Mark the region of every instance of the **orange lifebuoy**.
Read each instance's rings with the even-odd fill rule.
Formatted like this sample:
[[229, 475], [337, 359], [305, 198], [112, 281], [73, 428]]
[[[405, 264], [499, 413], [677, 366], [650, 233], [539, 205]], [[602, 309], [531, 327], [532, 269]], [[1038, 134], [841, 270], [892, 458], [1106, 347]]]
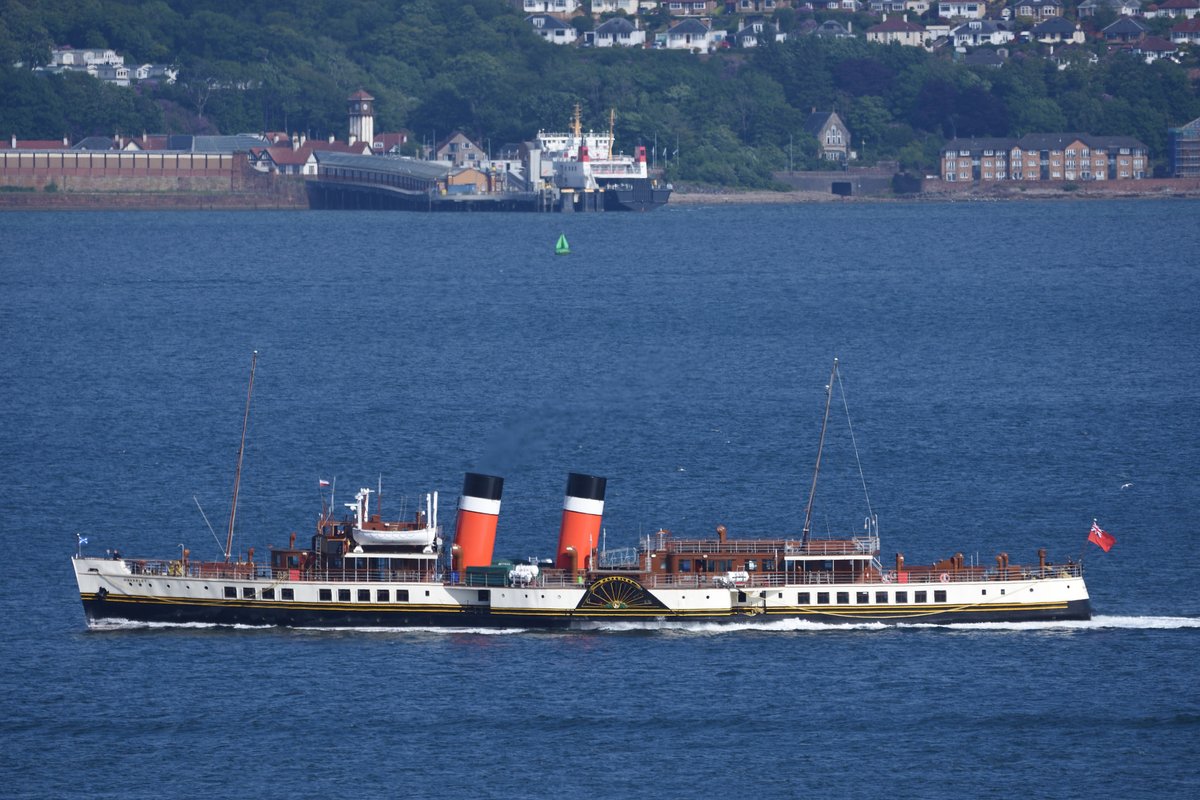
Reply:
[[949, 583], [949, 577], [948, 573], [942, 572], [939, 579], [943, 583]]

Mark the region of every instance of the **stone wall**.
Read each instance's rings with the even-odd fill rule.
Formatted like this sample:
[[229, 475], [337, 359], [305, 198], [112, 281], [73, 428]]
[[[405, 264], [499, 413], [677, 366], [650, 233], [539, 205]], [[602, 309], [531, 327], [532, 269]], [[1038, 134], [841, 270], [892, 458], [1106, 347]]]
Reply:
[[250, 167], [246, 154], [219, 155], [143, 153], [133, 154], [19, 153], [0, 153], [0, 209], [67, 209], [308, 208], [303, 177], [262, 173]]
[[892, 181], [895, 171], [890, 169], [851, 168], [844, 170], [793, 172], [776, 172], [773, 176], [778, 182], [788, 185], [793, 191], [815, 192], [846, 196], [883, 196], [892, 194]]

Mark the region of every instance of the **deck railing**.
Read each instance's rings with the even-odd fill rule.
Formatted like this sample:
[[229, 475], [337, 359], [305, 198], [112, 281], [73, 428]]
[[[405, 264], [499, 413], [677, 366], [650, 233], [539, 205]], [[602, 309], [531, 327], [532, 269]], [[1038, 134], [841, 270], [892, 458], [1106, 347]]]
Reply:
[[841, 540], [811, 540], [806, 543], [796, 540], [689, 540], [673, 541], [669, 539], [664, 542], [664, 549], [668, 552], [683, 554], [712, 554], [777, 553], [781, 556], [841, 556], [878, 554], [880, 540], [876, 537], [855, 537]]
[[[905, 570], [872, 570], [854, 573], [836, 573], [825, 571], [748, 572], [734, 580], [724, 573], [704, 573], [646, 574], [636, 570], [611, 570], [609, 574], [630, 574], [648, 587], [677, 588], [713, 587], [718, 588], [764, 588], [794, 585], [892, 584], [944, 584], [981, 581], [1000, 582], [1040, 579], [1082, 577], [1082, 564], [1069, 562], [1065, 564], [1017, 565], [994, 569], [970, 567], [959, 570], [922, 567]], [[187, 563], [176, 560], [122, 559], [132, 574], [214, 580], [261, 580], [345, 583], [401, 582], [414, 583], [448, 583], [454, 585], [469, 585], [466, 575], [433, 570], [415, 571], [352, 568], [309, 570], [276, 569], [268, 565], [217, 562]], [[550, 588], [582, 585], [587, 579], [563, 570], [544, 570], [522, 586]]]

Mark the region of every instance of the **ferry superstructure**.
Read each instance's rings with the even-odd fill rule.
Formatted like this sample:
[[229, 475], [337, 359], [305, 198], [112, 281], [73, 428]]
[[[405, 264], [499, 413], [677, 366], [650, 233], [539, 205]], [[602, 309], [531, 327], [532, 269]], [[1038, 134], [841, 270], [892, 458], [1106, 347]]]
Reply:
[[673, 186], [650, 177], [645, 146], [639, 145], [633, 157], [616, 152], [612, 115], [608, 132], [583, 131], [581, 111], [577, 104], [570, 130], [566, 132], [538, 131], [533, 144], [541, 153], [542, 177], [553, 182], [560, 194], [560, 203], [563, 210], [649, 210], [668, 203]]

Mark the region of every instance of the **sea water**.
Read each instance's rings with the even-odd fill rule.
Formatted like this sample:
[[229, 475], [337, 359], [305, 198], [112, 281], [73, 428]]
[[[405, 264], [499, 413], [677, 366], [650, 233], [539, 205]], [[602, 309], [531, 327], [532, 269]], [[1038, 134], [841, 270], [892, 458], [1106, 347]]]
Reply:
[[[642, 215], [428, 215], [393, 213], [37, 213], [0, 215], [2, 541], [0, 774], [9, 797], [554, 797], [1186, 797], [1200, 792], [1200, 594], [1195, 587], [1200, 411], [1200, 262], [1194, 201], [670, 207]], [[552, 556], [568, 471], [608, 477], [603, 545], [622, 548], [663, 527], [683, 536], [794, 537], [802, 527], [833, 358], [840, 362], [812, 525], [818, 535], [860, 532], [868, 514], [878, 515], [885, 566], [900, 552], [913, 564], [957, 554], [987, 567], [1004, 551], [1014, 563], [1083, 558], [1095, 616], [1090, 622], [893, 628], [876, 625], [598, 625], [589, 631], [287, 630], [85, 623], [69, 561], [80, 535], [87, 553], [216, 559], [223, 548], [253, 350], [259, 352], [233, 545], [240, 554], [311, 536], [327, 479], [340, 506], [360, 487], [381, 488], [384, 516], [409, 513], [437, 490], [442, 524], [450, 529], [464, 471], [505, 477], [497, 556]], [[1085, 541], [1093, 518], [1118, 539], [1107, 555]], [[572, 243], [569, 257], [553, 254], [560, 232]]]

